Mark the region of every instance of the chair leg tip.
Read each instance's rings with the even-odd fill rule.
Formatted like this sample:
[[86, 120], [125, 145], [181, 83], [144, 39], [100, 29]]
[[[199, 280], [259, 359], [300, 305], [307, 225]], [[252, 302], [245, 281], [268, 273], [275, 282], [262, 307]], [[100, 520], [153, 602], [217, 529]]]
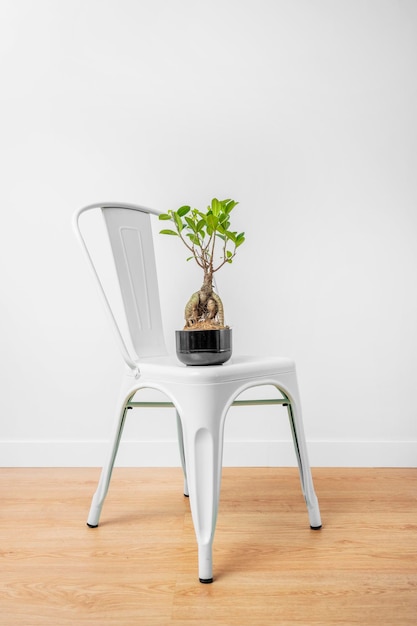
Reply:
[[203, 579], [204, 578], [199, 578], [200, 583], [205, 584], [209, 584], [213, 582], [213, 578]]
[[97, 528], [98, 526], [98, 524], [89, 524], [87, 521], [87, 526], [90, 528]]
[[309, 525], [311, 526], [309, 527], [313, 530], [320, 530], [322, 527], [322, 525], [316, 526]]

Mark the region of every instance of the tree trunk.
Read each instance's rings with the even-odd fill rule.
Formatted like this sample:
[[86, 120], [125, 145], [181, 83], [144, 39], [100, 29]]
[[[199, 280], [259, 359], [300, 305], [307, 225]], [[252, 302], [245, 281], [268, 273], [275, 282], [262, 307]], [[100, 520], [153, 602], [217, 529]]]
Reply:
[[205, 271], [203, 284], [200, 290], [192, 295], [185, 308], [185, 318], [186, 324], [185, 329], [218, 329], [224, 327], [224, 318], [223, 305], [219, 296], [213, 292], [213, 275], [212, 271]]

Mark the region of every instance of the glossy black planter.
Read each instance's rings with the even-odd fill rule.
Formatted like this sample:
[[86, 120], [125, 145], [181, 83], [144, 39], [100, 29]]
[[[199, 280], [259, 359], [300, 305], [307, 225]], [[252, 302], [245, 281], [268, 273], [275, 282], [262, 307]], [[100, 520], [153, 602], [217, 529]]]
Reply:
[[232, 351], [232, 330], [229, 328], [216, 330], [182, 330], [176, 331], [176, 345], [177, 355], [180, 361], [187, 365], [198, 365], [202, 366], [209, 365], [219, 365], [224, 363], [231, 357]]

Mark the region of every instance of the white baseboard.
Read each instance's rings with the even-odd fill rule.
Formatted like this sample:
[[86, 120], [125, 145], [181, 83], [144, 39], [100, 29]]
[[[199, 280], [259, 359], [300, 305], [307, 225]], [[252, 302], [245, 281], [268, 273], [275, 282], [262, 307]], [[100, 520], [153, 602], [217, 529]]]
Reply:
[[[308, 441], [308, 447], [311, 467], [417, 467], [417, 441]], [[0, 441], [0, 467], [100, 467], [106, 457], [107, 445], [106, 441], [55, 441], [16, 440], [12, 441]], [[296, 466], [296, 460], [292, 441], [255, 441], [225, 441], [223, 462], [224, 466], [251, 466], [255, 467]], [[177, 441], [138, 441], [126, 440], [121, 442], [116, 465], [123, 467], [172, 467], [180, 465]]]

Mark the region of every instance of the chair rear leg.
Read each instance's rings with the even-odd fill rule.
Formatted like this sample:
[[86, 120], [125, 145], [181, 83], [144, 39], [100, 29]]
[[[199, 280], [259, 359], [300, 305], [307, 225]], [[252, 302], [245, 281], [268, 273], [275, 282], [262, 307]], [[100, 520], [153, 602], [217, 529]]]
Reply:
[[301, 485], [306, 502], [311, 528], [318, 531], [322, 526], [318, 500], [315, 492], [309, 463], [303, 425], [300, 412], [296, 407], [289, 403], [287, 407], [299, 469]]
[[182, 425], [180, 417], [178, 411], [176, 411], [177, 428], [179, 448], [181, 463], [183, 471], [184, 479], [184, 483], [183, 492], [186, 497], [188, 497], [189, 493], [186, 468], [184, 448], [184, 441]]
[[115, 460], [119, 446], [128, 410], [128, 407], [124, 406], [116, 422], [114, 433], [108, 455], [107, 461], [103, 467], [100, 477], [97, 489], [92, 499], [87, 524], [90, 528], [94, 528], [98, 526], [102, 508], [105, 498], [107, 494], [113, 470]]

